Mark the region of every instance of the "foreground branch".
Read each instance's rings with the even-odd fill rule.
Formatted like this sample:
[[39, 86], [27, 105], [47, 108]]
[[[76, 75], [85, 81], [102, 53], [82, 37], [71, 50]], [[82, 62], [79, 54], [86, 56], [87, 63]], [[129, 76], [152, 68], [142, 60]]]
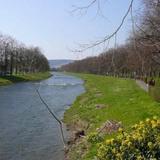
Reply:
[[[111, 35], [107, 36], [106, 36], [100, 40], [97, 41], [91, 44], [81, 44], [78, 46], [82, 49], [72, 50], [72, 52], [83, 52], [94, 47], [98, 46], [103, 43], [104, 43], [109, 40], [117, 34], [123, 25], [129, 13], [132, 8], [134, 0], [131, 0], [130, 4], [127, 11], [123, 17], [120, 24], [117, 28]], [[81, 9], [90, 7], [90, 6], [96, 2], [96, 0], [92, 1], [92, 3], [85, 7], [80, 7], [75, 10], [76, 11]]]

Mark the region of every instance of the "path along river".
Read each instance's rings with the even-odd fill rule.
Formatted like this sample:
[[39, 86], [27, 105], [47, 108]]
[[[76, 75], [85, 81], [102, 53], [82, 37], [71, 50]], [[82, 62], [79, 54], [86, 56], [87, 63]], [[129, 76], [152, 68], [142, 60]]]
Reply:
[[83, 81], [75, 77], [62, 74], [63, 73], [52, 73], [55, 75], [48, 79], [40, 82], [40, 89], [39, 86], [39, 82], [35, 82], [19, 83], [11, 85], [0, 87], [0, 160], [63, 160], [64, 156], [63, 145], [59, 128], [57, 121], [50, 115], [48, 111], [40, 100], [36, 92], [35, 88], [39, 88], [39, 92], [55, 114], [61, 119], [63, 118], [64, 111], [71, 105], [78, 95], [84, 92]]

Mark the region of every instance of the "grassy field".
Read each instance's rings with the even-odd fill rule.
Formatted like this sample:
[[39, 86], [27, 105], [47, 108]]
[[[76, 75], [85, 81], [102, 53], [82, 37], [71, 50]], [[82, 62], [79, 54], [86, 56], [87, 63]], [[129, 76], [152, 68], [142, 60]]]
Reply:
[[7, 76], [0, 76], [0, 86], [2, 85], [6, 85], [19, 82], [30, 81], [40, 80], [48, 78], [50, 76], [51, 76], [50, 72], [46, 72], [42, 73], [38, 73], [28, 74], [20, 75], [22, 74], [17, 75]]
[[[129, 131], [132, 125], [136, 123], [149, 117], [156, 115], [160, 118], [160, 103], [154, 101], [152, 97], [150, 96], [144, 91], [137, 86], [134, 80], [128, 79], [114, 78], [110, 77], [93, 75], [85, 74], [74, 74], [84, 80], [85, 82], [86, 93], [78, 97], [77, 99], [70, 109], [67, 110], [64, 117], [64, 121], [72, 128], [76, 129], [80, 128], [86, 130], [86, 134], [89, 134], [91, 132], [96, 131], [96, 128], [99, 128], [102, 124], [108, 120], [114, 120], [120, 122], [122, 122], [122, 126], [128, 131]], [[72, 147], [69, 153], [70, 159], [75, 160], [79, 159], [88, 160], [94, 159], [93, 158], [96, 153], [97, 146], [91, 145], [93, 146], [85, 147], [89, 145], [83, 143], [87, 143], [84, 139]], [[100, 109], [95, 108], [98, 105], [105, 106]], [[114, 137], [116, 134], [106, 136], [109, 137]]]

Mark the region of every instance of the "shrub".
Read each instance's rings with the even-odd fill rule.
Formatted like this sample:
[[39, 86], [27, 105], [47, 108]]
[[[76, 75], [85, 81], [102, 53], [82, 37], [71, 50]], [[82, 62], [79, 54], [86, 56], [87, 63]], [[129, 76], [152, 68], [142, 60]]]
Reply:
[[119, 129], [119, 133], [117, 137], [114, 139], [107, 140], [99, 145], [98, 153], [97, 154], [97, 158], [100, 160], [159, 160], [160, 158], [160, 120], [155, 117], [152, 119], [146, 119], [146, 121], [142, 121], [138, 124], [134, 125], [130, 133], [126, 133], [121, 129]]

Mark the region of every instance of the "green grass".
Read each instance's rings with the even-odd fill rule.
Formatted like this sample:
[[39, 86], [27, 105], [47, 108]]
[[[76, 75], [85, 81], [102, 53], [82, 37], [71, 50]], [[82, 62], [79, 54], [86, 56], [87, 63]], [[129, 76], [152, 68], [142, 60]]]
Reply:
[[27, 74], [21, 75], [23, 74], [8, 76], [0, 76], [0, 86], [2, 85], [6, 85], [19, 82], [32, 81], [40, 80], [45, 79], [51, 76], [51, 73], [49, 72], [42, 72], [38, 73]]
[[[160, 103], [154, 101], [152, 97], [150, 96], [144, 91], [137, 86], [134, 80], [128, 79], [116, 78], [103, 76], [84, 74], [74, 74], [77, 76], [81, 77], [85, 82], [86, 93], [78, 97], [77, 99], [70, 109], [65, 112], [64, 120], [67, 124], [71, 126], [73, 125], [78, 126], [79, 121], [89, 124], [89, 128], [86, 130], [87, 134], [93, 131], [96, 131], [96, 128], [100, 127], [102, 124], [108, 120], [112, 120], [121, 121], [124, 128], [129, 131], [131, 126], [136, 123], [149, 117], [156, 115], [160, 118]], [[93, 158], [96, 153], [96, 146], [89, 146], [89, 150], [85, 149], [86, 155], [82, 159], [82, 150], [84, 147], [83, 143], [79, 143], [79, 145], [74, 146], [69, 153], [72, 160], [81, 159], [85, 160], [89, 160]], [[104, 104], [108, 107], [101, 109], [96, 109], [95, 104]], [[108, 136], [109, 137], [115, 136], [115, 134]]]

